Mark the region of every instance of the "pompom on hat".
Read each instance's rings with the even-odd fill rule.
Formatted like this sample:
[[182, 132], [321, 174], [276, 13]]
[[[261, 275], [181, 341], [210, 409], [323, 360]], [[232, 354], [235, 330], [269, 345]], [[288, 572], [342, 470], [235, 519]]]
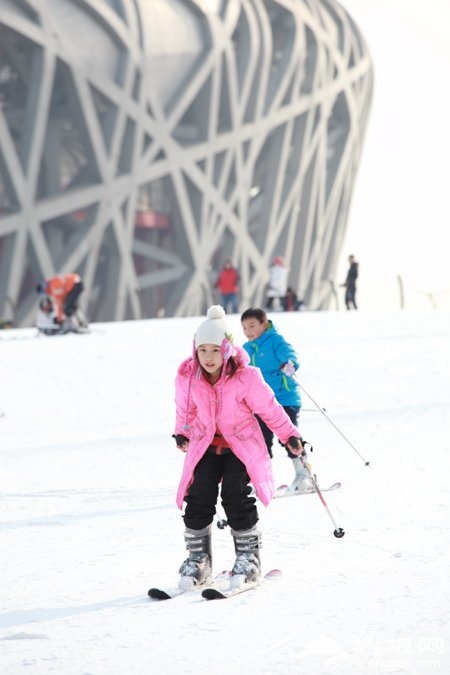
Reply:
[[220, 346], [222, 350], [222, 354], [225, 359], [228, 359], [232, 352], [232, 347], [233, 339], [226, 320], [226, 315], [222, 306], [218, 305], [212, 305], [207, 312], [207, 318], [198, 328], [194, 337], [194, 346], [196, 351], [200, 345], [207, 344], [211, 344]]

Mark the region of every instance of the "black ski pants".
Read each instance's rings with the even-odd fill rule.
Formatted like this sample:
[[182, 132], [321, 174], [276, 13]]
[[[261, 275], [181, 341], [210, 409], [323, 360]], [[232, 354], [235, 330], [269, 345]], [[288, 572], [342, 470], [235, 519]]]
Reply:
[[345, 294], [345, 302], [347, 310], [349, 310], [352, 308], [357, 309], [356, 298], [356, 286], [355, 282], [347, 282]]
[[[255, 415], [260, 427], [264, 437], [268, 452], [271, 458], [273, 457], [272, 447], [273, 443], [274, 435], [271, 430], [258, 415]], [[297, 426], [300, 409], [300, 407], [294, 406], [283, 406], [285, 411], [291, 420], [293, 424]], [[294, 459], [295, 455], [285, 446], [284, 446], [289, 457]]]
[[228, 524], [232, 529], [239, 531], [251, 529], [258, 521], [258, 515], [255, 498], [250, 496], [251, 489], [245, 465], [228, 449], [224, 454], [216, 455], [213, 449], [208, 449], [195, 468], [193, 479], [185, 498], [186, 504], [184, 518], [185, 526], [194, 529], [202, 529], [212, 523], [215, 514], [219, 490], [219, 486], [221, 482], [221, 502], [227, 518]]
[[78, 299], [82, 292], [84, 288], [83, 284], [80, 280], [79, 282], [75, 283], [72, 289], [68, 294], [65, 299], [63, 305], [63, 310], [66, 316], [71, 317], [77, 309], [77, 305]]

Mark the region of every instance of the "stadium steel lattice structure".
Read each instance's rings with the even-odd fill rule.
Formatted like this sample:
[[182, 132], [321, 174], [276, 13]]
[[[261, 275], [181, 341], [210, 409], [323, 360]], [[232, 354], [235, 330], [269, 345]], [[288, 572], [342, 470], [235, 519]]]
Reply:
[[360, 157], [373, 86], [373, 64], [359, 29], [339, 4], [331, 0], [17, 0], [0, 0], [0, 316], [23, 326], [33, 324], [37, 281], [55, 274], [78, 271], [84, 280], [83, 304], [92, 321], [201, 314], [214, 299], [213, 277], [225, 258], [230, 256], [241, 272], [241, 306], [262, 303], [273, 255], [283, 255], [290, 269], [290, 282], [311, 309], [328, 308], [336, 263], [345, 232], [354, 179]]

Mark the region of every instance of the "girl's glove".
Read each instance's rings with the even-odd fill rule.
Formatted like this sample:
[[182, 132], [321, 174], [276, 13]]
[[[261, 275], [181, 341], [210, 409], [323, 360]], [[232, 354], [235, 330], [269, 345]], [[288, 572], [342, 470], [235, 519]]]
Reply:
[[175, 440], [177, 448], [183, 451], [187, 451], [187, 446], [189, 442], [188, 438], [181, 434], [173, 434], [172, 436]]
[[302, 439], [300, 438], [294, 437], [290, 437], [286, 445], [291, 452], [295, 455], [300, 456], [300, 455], [305, 456], [306, 454], [302, 444]]

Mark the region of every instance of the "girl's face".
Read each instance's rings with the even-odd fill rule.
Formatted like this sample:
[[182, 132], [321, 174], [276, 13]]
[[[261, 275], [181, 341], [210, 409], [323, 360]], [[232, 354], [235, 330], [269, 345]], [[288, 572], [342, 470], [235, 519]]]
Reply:
[[254, 318], [250, 318], [243, 321], [242, 324], [243, 331], [248, 341], [253, 341], [260, 337], [264, 333], [266, 329], [268, 324], [268, 320], [261, 322]]
[[203, 344], [198, 347], [197, 354], [200, 364], [205, 371], [211, 376], [218, 379], [220, 376], [224, 360], [221, 351], [221, 347], [217, 345], [207, 344]]

